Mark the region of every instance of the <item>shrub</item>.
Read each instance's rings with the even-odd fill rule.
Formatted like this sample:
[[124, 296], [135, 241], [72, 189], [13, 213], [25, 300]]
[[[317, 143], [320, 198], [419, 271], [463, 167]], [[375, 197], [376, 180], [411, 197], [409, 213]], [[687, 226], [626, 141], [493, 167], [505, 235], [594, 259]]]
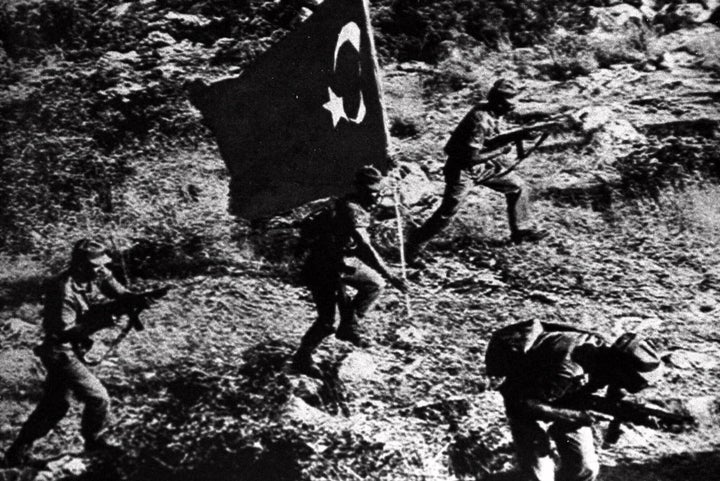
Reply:
[[587, 75], [598, 68], [598, 63], [595, 58], [594, 51], [585, 37], [571, 34], [552, 35], [548, 41], [548, 45], [552, 61], [535, 64], [540, 73], [547, 75], [550, 79], [563, 81], [574, 78], [581, 75]]
[[628, 155], [617, 160], [615, 165], [621, 176], [622, 186], [627, 193], [634, 196], [648, 196], [656, 199], [663, 189], [667, 187], [682, 189], [691, 184], [708, 180], [716, 182], [720, 181], [720, 143], [716, 141], [701, 143], [688, 138], [672, 137], [655, 143], [649, 146], [642, 146], [635, 149]]

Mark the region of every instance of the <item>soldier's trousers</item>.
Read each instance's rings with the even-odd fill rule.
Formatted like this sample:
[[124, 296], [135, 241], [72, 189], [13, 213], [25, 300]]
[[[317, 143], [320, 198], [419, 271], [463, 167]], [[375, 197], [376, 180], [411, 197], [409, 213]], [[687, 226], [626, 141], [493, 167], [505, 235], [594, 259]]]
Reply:
[[[410, 234], [408, 244], [418, 246], [426, 242], [443, 230], [450, 222], [452, 217], [456, 215], [474, 183], [468, 171], [464, 169], [445, 169], [445, 188], [440, 206], [434, 213], [421, 227]], [[517, 232], [528, 220], [529, 200], [525, 182], [517, 175], [512, 172], [502, 177], [481, 181], [480, 184], [498, 192], [504, 193], [506, 197], [508, 221], [512, 233]]]
[[[316, 306], [318, 317], [308, 331], [303, 339], [303, 344], [308, 345], [318, 343], [325, 337], [332, 333], [335, 320], [336, 308], [340, 311], [340, 325], [354, 325], [358, 320], [363, 318], [376, 302], [384, 288], [385, 282], [380, 274], [356, 257], [345, 257], [340, 271], [329, 266], [325, 269], [318, 267], [306, 270], [305, 275], [307, 283]], [[351, 299], [347, 291], [348, 286], [357, 290], [356, 295]]]
[[[597, 478], [599, 471], [599, 461], [595, 449], [592, 430], [589, 426], [575, 427], [564, 426], [558, 423], [553, 423], [547, 430], [537, 421], [508, 417], [516, 451], [519, 466], [524, 475], [523, 479], [529, 481], [593, 481]], [[550, 442], [551, 438], [555, 443], [560, 459], [560, 468], [556, 471], [552, 455]]]
[[97, 378], [90, 371], [75, 355], [66, 351], [55, 351], [42, 356], [42, 360], [47, 370], [47, 376], [42, 397], [38, 405], [23, 426], [18, 436], [16, 444], [30, 444], [34, 441], [44, 436], [66, 415], [70, 405], [70, 398], [72, 394], [84, 404], [84, 408], [81, 422], [81, 434], [86, 441], [95, 441], [107, 424], [110, 400], [107, 391]]

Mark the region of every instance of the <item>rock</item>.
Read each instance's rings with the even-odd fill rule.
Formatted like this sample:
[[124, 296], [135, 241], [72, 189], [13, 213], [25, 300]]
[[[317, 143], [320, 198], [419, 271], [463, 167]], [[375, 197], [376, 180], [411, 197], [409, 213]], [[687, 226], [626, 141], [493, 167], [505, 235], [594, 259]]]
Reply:
[[11, 319], [2, 324], [2, 330], [6, 332], [5, 336], [12, 335], [18, 335], [29, 334], [34, 335], [37, 331], [37, 326], [24, 321], [18, 318], [11, 318]]
[[199, 28], [204, 28], [208, 26], [212, 23], [212, 20], [200, 15], [183, 14], [175, 12], [169, 12], [165, 15], [165, 19], [177, 23], [184, 27]]
[[663, 26], [666, 32], [670, 32], [685, 28], [690, 28], [707, 21], [711, 19], [712, 10], [705, 8], [698, 3], [687, 3], [679, 4], [671, 3], [663, 7], [654, 18], [654, 23]]
[[312, 406], [319, 406], [322, 402], [320, 392], [323, 386], [323, 382], [321, 380], [304, 375], [289, 375], [288, 379], [291, 389], [292, 395], [298, 397]]
[[717, 357], [708, 354], [681, 349], [674, 351], [662, 358], [670, 365], [683, 369], [712, 369], [718, 366], [720, 362]]
[[123, 52], [109, 51], [102, 55], [98, 61], [102, 65], [107, 68], [119, 63], [130, 65], [134, 65], [141, 61], [140, 55], [135, 50], [127, 52]]
[[300, 398], [296, 396], [291, 395], [288, 400], [281, 408], [280, 417], [291, 421], [303, 423], [315, 426], [328, 423], [333, 417], [318, 409], [313, 407]]
[[409, 206], [415, 205], [424, 199], [434, 194], [434, 186], [418, 163], [400, 162], [398, 169], [400, 173], [399, 189], [399, 193], [404, 205]]
[[686, 411], [695, 418], [699, 425], [717, 425], [720, 421], [720, 400], [713, 396], [699, 396], [685, 400], [682, 404]]
[[157, 31], [153, 31], [148, 34], [148, 36], [143, 40], [142, 44], [149, 47], [156, 48], [169, 46], [175, 44], [176, 40], [169, 34], [164, 32]]
[[23, 392], [31, 387], [38, 388], [42, 377], [40, 369], [40, 364], [39, 360], [30, 349], [13, 349], [0, 352], [0, 391], [6, 394], [10, 392]]
[[83, 459], [66, 455], [56, 460], [52, 461], [47, 464], [46, 468], [39, 472], [33, 481], [55, 481], [72, 477], [78, 477], [85, 473], [88, 469], [88, 462]]
[[470, 407], [470, 402], [466, 397], [460, 396], [454, 396], [438, 401], [422, 401], [415, 404], [412, 409], [413, 415], [421, 419], [445, 423], [448, 422], [455, 422], [468, 414]]
[[637, 8], [624, 3], [608, 7], [590, 7], [590, 14], [596, 31], [609, 32], [616, 32], [625, 29], [630, 24], [640, 25], [644, 23], [645, 19], [645, 15]]
[[352, 351], [343, 361], [338, 373], [338, 378], [344, 382], [355, 382], [367, 380], [376, 380], [378, 375], [377, 372], [377, 366], [373, 356], [368, 353], [360, 351]]
[[133, 2], [124, 2], [108, 9], [109, 13], [117, 18], [121, 17], [128, 13], [133, 6]]
[[594, 141], [613, 144], [618, 143], [633, 143], [645, 140], [645, 137], [641, 134], [626, 120], [618, 117], [617, 113], [607, 107], [587, 107], [580, 110], [573, 115], [580, 128], [587, 137]]

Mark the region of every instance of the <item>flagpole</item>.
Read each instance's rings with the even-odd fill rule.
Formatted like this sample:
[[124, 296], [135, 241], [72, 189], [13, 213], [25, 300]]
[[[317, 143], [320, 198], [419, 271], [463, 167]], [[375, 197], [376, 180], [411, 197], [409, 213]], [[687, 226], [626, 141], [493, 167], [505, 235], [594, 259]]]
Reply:
[[[394, 207], [395, 211], [398, 236], [401, 270], [402, 277], [407, 283], [407, 277], [406, 262], [404, 248], [404, 240], [402, 219], [399, 207], [399, 203], [398, 184], [399, 180], [394, 176], [393, 191]], [[405, 291], [404, 296], [406, 315], [408, 319], [412, 316], [409, 294]]]

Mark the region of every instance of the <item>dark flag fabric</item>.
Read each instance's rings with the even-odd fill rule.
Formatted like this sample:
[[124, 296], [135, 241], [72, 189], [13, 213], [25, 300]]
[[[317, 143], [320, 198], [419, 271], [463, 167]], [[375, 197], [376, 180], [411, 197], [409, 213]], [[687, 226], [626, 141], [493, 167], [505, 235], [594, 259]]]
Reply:
[[385, 173], [388, 168], [387, 148], [388, 138], [377, 64], [366, 0], [325, 0], [306, 21], [267, 51], [239, 77], [225, 79], [191, 91], [191, 99], [215, 133], [220, 150], [231, 176], [229, 211], [236, 216], [253, 219], [274, 215], [312, 200], [346, 192], [352, 184], [354, 172], [363, 165], [373, 165]]

